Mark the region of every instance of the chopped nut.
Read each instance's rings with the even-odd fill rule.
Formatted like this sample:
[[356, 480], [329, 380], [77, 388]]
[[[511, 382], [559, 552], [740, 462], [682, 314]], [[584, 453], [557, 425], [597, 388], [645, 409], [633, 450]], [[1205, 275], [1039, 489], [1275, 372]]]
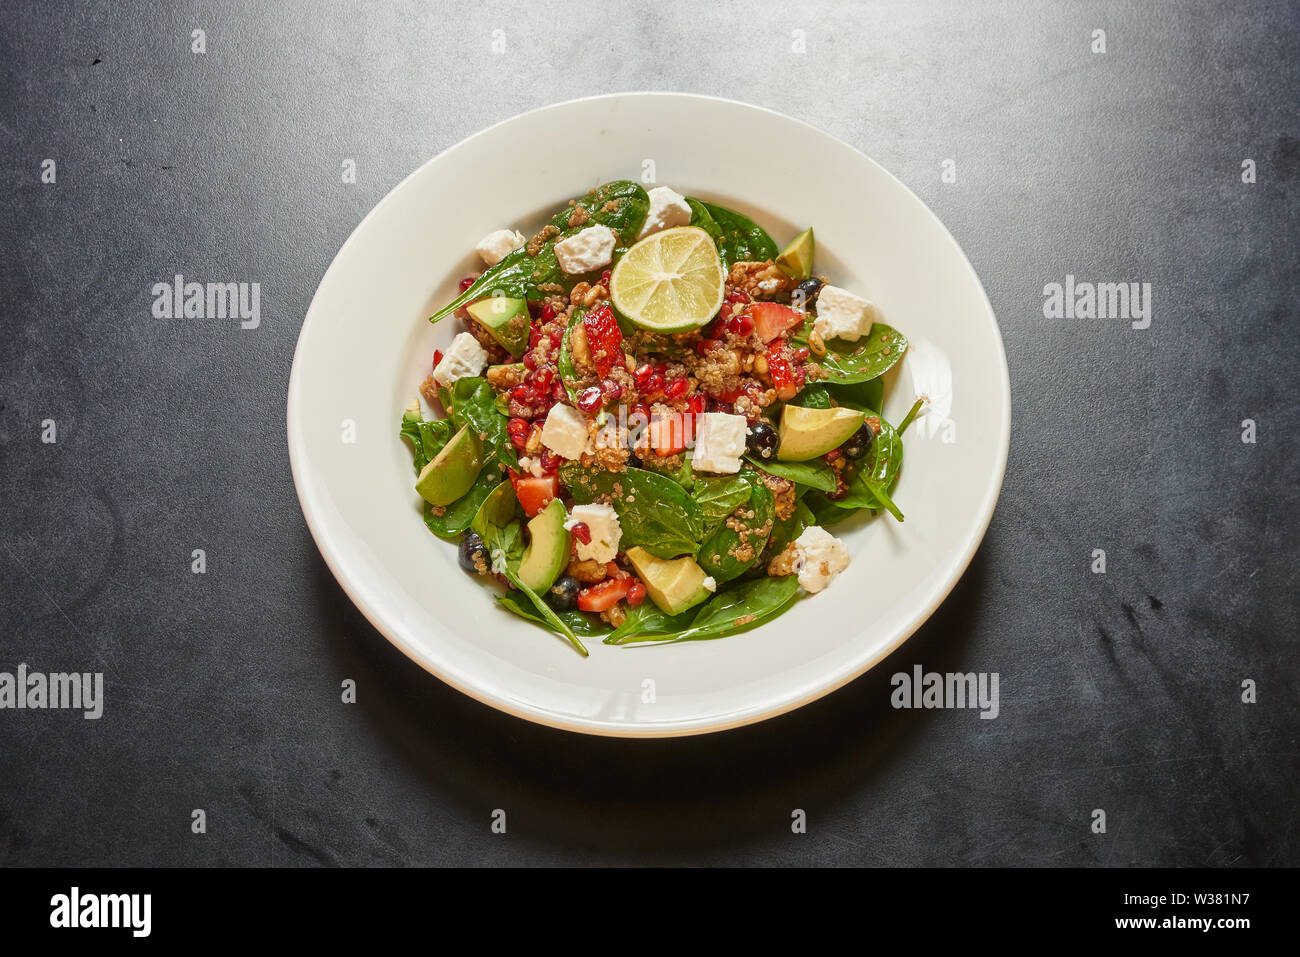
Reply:
[[590, 559], [582, 560], [576, 559], [571, 560], [567, 568], [567, 574], [581, 582], [588, 584], [593, 584], [604, 580], [607, 576], [607, 568], [605, 563]]
[[795, 543], [791, 542], [776, 556], [770, 561], [767, 567], [767, 574], [771, 577], [783, 577], [797, 573], [800, 562], [798, 549]]
[[826, 355], [826, 347], [822, 335], [815, 329], [809, 333], [809, 348], [812, 353], [816, 355]]

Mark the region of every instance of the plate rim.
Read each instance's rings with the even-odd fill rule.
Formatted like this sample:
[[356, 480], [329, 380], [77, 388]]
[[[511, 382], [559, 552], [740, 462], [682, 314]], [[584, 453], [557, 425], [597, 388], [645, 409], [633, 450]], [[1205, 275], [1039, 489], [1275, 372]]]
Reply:
[[[773, 109], [728, 98], [696, 93], [642, 90], [599, 94], [550, 103], [504, 118], [460, 140], [424, 161], [394, 186], [362, 218], [335, 253], [312, 295], [296, 340], [286, 396], [286, 433], [294, 491], [314, 544], [339, 586], [372, 626], [392, 645], [430, 674], [474, 700], [521, 719], [564, 731], [608, 737], [631, 738], [683, 737], [720, 732], [784, 715], [834, 692], [867, 673], [911, 638], [934, 614], [964, 576], [987, 533], [1004, 483], [1010, 445], [1011, 403], [1009, 368], [1001, 329], [987, 293], [966, 252], [930, 206], [896, 176], [858, 148], [823, 129]], [[810, 681], [767, 706], [753, 705], [708, 718], [623, 724], [568, 717], [484, 690], [454, 668], [436, 667], [385, 623], [384, 617], [344, 573], [342, 560], [330, 545], [318, 507], [305, 490], [305, 437], [297, 423], [305, 400], [301, 393], [300, 359], [302, 346], [321, 292], [341, 258], [373, 218], [399, 196], [405, 186], [442, 157], [466, 147], [497, 128], [535, 114], [585, 103], [628, 98], [689, 99], [766, 113], [834, 140], [883, 173], [911, 198], [956, 248], [962, 263], [979, 290], [993, 334], [1001, 370], [1000, 387], [1003, 416], [999, 424], [996, 454], [996, 480], [990, 484], [979, 506], [982, 519], [962, 547], [959, 562], [923, 610], [915, 611], [896, 637], [875, 652], [821, 681]]]

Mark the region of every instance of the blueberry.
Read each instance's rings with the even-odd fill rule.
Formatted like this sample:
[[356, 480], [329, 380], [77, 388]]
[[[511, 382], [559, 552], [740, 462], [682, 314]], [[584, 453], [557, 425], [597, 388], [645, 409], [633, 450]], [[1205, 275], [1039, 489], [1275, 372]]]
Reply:
[[775, 428], [762, 421], [750, 425], [747, 431], [746, 444], [748, 451], [757, 458], [764, 461], [774, 459], [779, 445], [779, 438]]
[[869, 425], [864, 425], [847, 440], [846, 440], [841, 449], [846, 458], [853, 460], [861, 459], [870, 450], [876, 435]]
[[486, 548], [480, 536], [473, 532], [467, 532], [459, 546], [458, 553], [459, 564], [468, 573], [478, 575], [486, 575], [490, 569], [491, 562]]
[[815, 303], [824, 284], [822, 280], [815, 278], [811, 278], [802, 282], [797, 286], [792, 295], [792, 302], [802, 302], [805, 311], [815, 312]]
[[546, 594], [545, 599], [552, 608], [558, 611], [567, 611], [573, 609], [576, 605], [579, 591], [584, 587], [576, 578], [569, 576], [561, 576]]

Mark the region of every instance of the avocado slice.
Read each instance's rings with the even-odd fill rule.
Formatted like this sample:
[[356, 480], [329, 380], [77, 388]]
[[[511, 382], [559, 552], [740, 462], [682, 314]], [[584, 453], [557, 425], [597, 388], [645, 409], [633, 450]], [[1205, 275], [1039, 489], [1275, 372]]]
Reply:
[[509, 298], [502, 296], [490, 296], [471, 303], [465, 307], [468, 314], [483, 327], [515, 358], [521, 358], [527, 350], [531, 320], [526, 299]]
[[559, 499], [553, 499], [527, 525], [530, 536], [530, 542], [523, 555], [518, 571], [519, 579], [536, 593], [544, 593], [553, 585], [567, 565], [570, 557], [571, 534], [564, 526], [567, 515], [566, 508]]
[[799, 282], [810, 278], [813, 261], [814, 249], [813, 229], [810, 227], [794, 238], [779, 255], [775, 261], [775, 265], [791, 278]]
[[669, 615], [677, 615], [710, 597], [712, 592], [703, 585], [707, 574], [691, 556], [685, 556], [670, 560], [658, 559], [639, 545], [627, 550], [626, 555], [646, 587], [648, 595], [663, 612]]
[[469, 490], [476, 480], [483, 463], [481, 437], [471, 426], [467, 425], [452, 437], [434, 459], [427, 463], [420, 473], [415, 488], [426, 501], [435, 506], [446, 506], [457, 500]]
[[779, 430], [779, 442], [777, 457], [778, 461], [802, 461], [815, 458], [840, 446], [863, 425], [866, 413], [844, 407], [835, 407], [823, 409], [786, 405], [783, 410]]

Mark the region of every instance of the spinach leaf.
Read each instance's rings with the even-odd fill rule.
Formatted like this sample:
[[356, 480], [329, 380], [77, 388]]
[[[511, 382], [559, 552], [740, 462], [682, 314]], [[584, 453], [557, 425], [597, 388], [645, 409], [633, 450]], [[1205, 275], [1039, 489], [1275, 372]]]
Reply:
[[417, 401], [412, 409], [408, 408], [403, 414], [399, 431], [399, 437], [405, 440], [413, 456], [415, 472], [419, 473], [429, 460], [424, 452], [419, 430], [422, 418]]
[[486, 497], [475, 514], [470, 526], [480, 537], [488, 551], [490, 560], [495, 562], [499, 554], [509, 567], [517, 570], [523, 552], [522, 531], [519, 518], [520, 512], [512, 484], [508, 479], [499, 483]]
[[778, 247], [767, 232], [747, 217], [726, 207], [692, 198], [687, 198], [692, 210], [690, 225], [701, 227], [713, 237], [718, 247], [720, 257], [727, 268], [739, 261], [763, 261], [774, 259], [778, 254]]
[[501, 473], [494, 464], [483, 468], [473, 486], [459, 499], [435, 513], [435, 506], [425, 503], [424, 518], [426, 525], [438, 536], [445, 539], [454, 539], [469, 528], [482, 504], [501, 480]]
[[761, 481], [753, 480], [752, 494], [748, 504], [741, 506], [701, 544], [697, 557], [699, 565], [719, 583], [733, 580], [748, 571], [760, 557], [771, 533], [774, 517], [774, 495]]
[[425, 465], [436, 456], [450, 439], [452, 435], [451, 423], [446, 420], [423, 420], [417, 406], [416, 410], [408, 409], [403, 413], [399, 436], [405, 440], [412, 454], [415, 471], [418, 475]]
[[694, 482], [693, 497], [700, 510], [706, 528], [712, 527], [726, 519], [735, 509], [749, 501], [751, 494], [751, 483], [741, 475], [734, 476], [701, 477]]
[[774, 618], [790, 606], [798, 591], [797, 576], [788, 576], [777, 578], [764, 577], [744, 582], [720, 592], [701, 606], [689, 626], [675, 632], [626, 636], [619, 643], [623, 644], [641, 641], [670, 642], [713, 639], [744, 631]]
[[604, 644], [617, 645], [639, 640], [646, 640], [646, 637], [676, 633], [689, 626], [694, 610], [690, 609], [676, 616], [670, 616], [661, 610], [651, 600], [645, 600], [641, 605], [628, 609], [624, 622], [604, 638]]
[[565, 620], [528, 586], [520, 580], [514, 570], [507, 567], [504, 573], [507, 580], [527, 598], [540, 618], [545, 622], [545, 626], [565, 638], [575, 650], [585, 658], [589, 653], [569, 622]]
[[[811, 358], [822, 367], [825, 376], [818, 382], [830, 384], [860, 383], [879, 377], [901, 359], [908, 345], [907, 338], [887, 324], [876, 322], [868, 335], [854, 342], [834, 339], [825, 341], [826, 355]], [[808, 346], [808, 336], [812, 329], [814, 318], [810, 315], [792, 341], [799, 346]]]
[[824, 385], [810, 385], [798, 394], [791, 404], [797, 405], [802, 407], [818, 409], [828, 409], [832, 407], [831, 394]]
[[903, 448], [901, 439], [894, 428], [880, 418], [881, 431], [877, 435], [867, 455], [846, 467], [844, 474], [849, 487], [846, 496], [837, 503], [842, 508], [885, 508], [900, 522], [904, 520], [903, 514], [892, 501], [891, 493], [897, 482], [902, 462]]
[[762, 461], [746, 455], [746, 461], [761, 470], [773, 475], [788, 479], [800, 485], [827, 492], [834, 491], [837, 486], [833, 468], [821, 459], [798, 462]]
[[773, 528], [764, 557], [769, 560], [779, 554], [790, 542], [794, 540], [808, 527], [816, 523], [815, 517], [809, 507], [804, 502], [800, 502], [793, 513], [787, 518], [783, 520], [777, 520]]
[[856, 509], [850, 508], [841, 508], [837, 503], [827, 499], [824, 493], [819, 491], [812, 491], [799, 503], [808, 508], [813, 519], [811, 523], [824, 527], [830, 527], [852, 515]]
[[562, 338], [560, 353], [557, 362], [558, 373], [572, 402], [576, 404], [577, 398], [577, 385], [580, 377], [577, 372], [571, 352], [570, 341], [570, 336], [574, 328], [582, 319], [585, 314], [586, 309], [575, 309], [569, 320]]
[[484, 447], [485, 471], [496, 463], [517, 468], [518, 464], [517, 455], [507, 433], [508, 417], [497, 408], [496, 395], [488, 381], [482, 377], [464, 377], [456, 381], [450, 395], [449, 415], [456, 429], [469, 425], [482, 436]]
[[699, 508], [679, 484], [665, 475], [637, 468], [627, 468], [620, 472], [611, 472], [604, 469], [586, 469], [576, 463], [567, 463], [559, 469], [561, 480], [577, 504], [586, 504], [599, 499], [609, 501], [618, 514], [622, 533], [622, 549], [639, 545], [657, 557], [667, 559], [686, 554], [694, 554], [702, 537], [704, 528]]
[[[577, 610], [553, 612], [558, 619], [576, 635], [585, 638], [603, 637], [611, 631], [605, 622]], [[539, 625], [554, 634], [560, 634], [553, 626], [549, 620], [537, 612], [529, 603], [521, 602], [519, 596], [512, 591], [495, 596], [497, 603], [514, 614]]]
[[[625, 245], [635, 240], [648, 211], [649, 201], [644, 189], [633, 181], [613, 181], [575, 200], [574, 206], [566, 206], [555, 214], [547, 228], [551, 233], [534, 255], [529, 255], [528, 244], [510, 253], [497, 264], [486, 271], [467, 289], [429, 318], [431, 322], [437, 322], [466, 303], [497, 292], [509, 298], [543, 299], [543, 286], [557, 284], [570, 290], [579, 277], [566, 274], [559, 267], [553, 247], [556, 241], [594, 225], [604, 225], [617, 232], [620, 243]], [[586, 213], [585, 220], [574, 212], [579, 208]]]

